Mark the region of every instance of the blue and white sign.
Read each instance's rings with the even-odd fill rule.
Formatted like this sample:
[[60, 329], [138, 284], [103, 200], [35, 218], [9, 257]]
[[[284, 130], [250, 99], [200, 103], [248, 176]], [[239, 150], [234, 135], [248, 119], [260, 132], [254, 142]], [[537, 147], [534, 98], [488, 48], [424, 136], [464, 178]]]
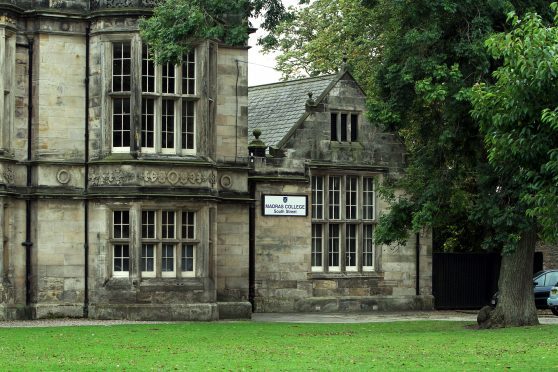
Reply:
[[262, 211], [264, 216], [307, 216], [307, 195], [263, 195], [262, 200]]

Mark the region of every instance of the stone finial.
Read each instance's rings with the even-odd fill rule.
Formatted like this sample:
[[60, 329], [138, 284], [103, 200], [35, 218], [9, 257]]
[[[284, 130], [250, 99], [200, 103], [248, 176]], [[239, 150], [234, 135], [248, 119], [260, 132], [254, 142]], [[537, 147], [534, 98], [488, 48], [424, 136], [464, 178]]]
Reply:
[[248, 145], [249, 156], [252, 157], [265, 157], [265, 155], [267, 147], [263, 141], [259, 139], [259, 138], [262, 133], [262, 132], [259, 128], [255, 128], [252, 133], [254, 135], [255, 139], [251, 141]]
[[313, 94], [312, 92], [308, 92], [308, 97], [309, 97], [307, 101], [306, 100], [306, 105], [311, 106], [315, 106], [316, 104], [315, 100], [313, 98]]

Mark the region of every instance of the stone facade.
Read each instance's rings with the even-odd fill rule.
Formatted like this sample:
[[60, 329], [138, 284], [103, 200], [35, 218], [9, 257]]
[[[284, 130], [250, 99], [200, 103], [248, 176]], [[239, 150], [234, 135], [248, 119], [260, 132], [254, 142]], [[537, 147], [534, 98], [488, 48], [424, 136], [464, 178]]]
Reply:
[[[255, 191], [255, 312], [355, 312], [384, 310], [429, 309], [433, 306], [431, 282], [432, 268], [432, 235], [428, 232], [420, 233], [418, 254], [414, 235], [405, 246], [373, 246], [372, 239], [377, 217], [389, 207], [376, 193], [373, 185], [380, 185], [385, 177], [398, 177], [404, 166], [404, 148], [393, 134], [382, 132], [368, 122], [365, 113], [365, 96], [352, 76], [343, 69], [339, 74], [327, 77], [305, 79], [250, 88], [250, 129], [258, 129], [271, 146], [267, 157], [256, 157], [250, 179]], [[262, 214], [264, 195], [303, 195], [309, 199], [307, 216], [271, 216]], [[293, 119], [277, 135], [276, 128], [294, 111]], [[274, 116], [266, 103], [269, 96], [269, 104], [278, 114]]]
[[151, 11], [154, 1], [0, 1], [0, 108], [0, 260], [0, 318], [77, 317], [147, 319], [213, 319], [249, 316], [247, 248], [248, 244], [247, 135], [247, 64], [237, 65], [237, 60], [247, 60], [247, 48], [232, 48], [215, 41], [201, 42], [183, 66], [159, 67], [149, 61], [139, 35], [137, 21]]
[[[201, 41], [179, 66], [156, 66], [138, 32], [138, 18], [149, 15], [155, 0], [82, 0], [0, 1], [0, 133], [0, 319], [74, 317], [179, 320], [208, 320], [250, 317], [251, 311], [366, 311], [431, 307], [431, 235], [421, 234], [419, 245], [419, 294], [417, 288], [415, 240], [404, 247], [373, 247], [371, 241], [376, 218], [386, 207], [376, 196], [372, 184], [402, 172], [404, 150], [392, 134], [379, 132], [366, 121], [363, 94], [349, 73], [310, 80], [314, 98], [308, 99], [305, 87], [293, 95], [304, 99], [280, 107], [281, 95], [268, 97], [282, 118], [263, 131], [273, 156], [250, 155], [248, 142], [249, 110], [247, 76], [247, 47], [231, 47], [214, 40]], [[306, 217], [270, 217], [262, 214], [262, 197], [269, 195], [301, 195], [308, 198]], [[332, 194], [341, 196], [337, 205], [326, 194], [323, 207], [343, 210], [340, 220], [313, 216], [317, 178], [322, 180]], [[352, 218], [344, 208], [374, 210], [374, 214]], [[328, 261], [328, 240], [337, 248], [336, 264]], [[336, 137], [332, 138], [332, 112], [336, 114]], [[325, 251], [317, 253], [316, 240]]]

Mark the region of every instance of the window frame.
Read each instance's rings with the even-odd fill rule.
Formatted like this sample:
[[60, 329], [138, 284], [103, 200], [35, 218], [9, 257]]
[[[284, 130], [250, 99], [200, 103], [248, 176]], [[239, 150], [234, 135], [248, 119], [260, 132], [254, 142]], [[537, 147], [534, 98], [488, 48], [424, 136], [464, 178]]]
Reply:
[[[132, 223], [131, 214], [129, 209], [122, 209], [118, 208], [111, 211], [110, 225], [111, 261], [111, 273], [114, 278], [128, 278], [130, 275], [132, 260], [131, 254], [132, 246]], [[116, 270], [115, 259], [116, 261], [116, 249], [117, 245], [122, 247], [127, 246], [128, 250], [128, 254], [127, 258], [128, 262], [128, 270]], [[117, 236], [116, 231], [116, 214], [119, 213], [121, 223], [117, 225], [120, 226], [120, 236]], [[124, 213], [127, 213], [128, 223], [126, 224], [122, 223]], [[124, 231], [123, 226], [128, 226], [128, 231], [127, 236], [124, 236], [123, 231]], [[122, 255], [119, 256], [123, 262], [126, 256]]]
[[[164, 90], [163, 67], [155, 64], [147, 46], [135, 33], [124, 36], [108, 35], [102, 37], [107, 44], [105, 51], [106, 60], [105, 66], [109, 67], [103, 74], [106, 79], [107, 92], [105, 96], [106, 107], [105, 116], [110, 134], [107, 138], [108, 153], [130, 153], [136, 150], [139, 154], [167, 156], [179, 156], [196, 155], [198, 151], [199, 120], [198, 113], [200, 97], [199, 92], [199, 47], [194, 48], [185, 58], [185, 62], [169, 66], [173, 80], [169, 82], [173, 88]], [[163, 117], [164, 112], [169, 114], [166, 122]], [[188, 84], [183, 93], [182, 84]], [[164, 136], [167, 128], [168, 137]]]
[[[139, 264], [137, 271], [138, 276], [143, 279], [165, 279], [198, 278], [202, 270], [199, 266], [198, 259], [202, 245], [198, 238], [199, 228], [198, 218], [201, 212], [201, 208], [185, 208], [164, 207], [148, 205], [137, 205], [128, 209], [117, 206], [110, 209], [110, 237], [112, 254], [110, 266], [110, 276], [114, 278], [130, 278], [132, 271], [132, 263]], [[128, 248], [128, 272], [115, 272], [115, 246], [126, 244]], [[124, 230], [122, 223], [115, 225], [116, 221], [123, 221], [114, 216], [124, 211], [128, 214], [127, 236], [122, 235]], [[192, 247], [191, 255], [185, 259], [190, 261], [183, 268], [183, 249], [186, 246]], [[171, 257], [166, 255], [168, 247], [172, 247], [172, 254], [171, 270], [164, 270], [165, 261]], [[153, 260], [153, 270], [145, 270], [148, 266], [147, 260]], [[153, 252], [151, 256], [145, 254], [146, 247], [153, 247]], [[132, 209], [138, 213], [133, 217]], [[190, 253], [187, 248], [185, 252]], [[134, 226], [138, 226], [137, 230]]]
[[359, 142], [359, 130], [361, 119], [361, 113], [356, 111], [336, 110], [332, 110], [330, 113], [330, 142], [346, 143]]
[[[312, 213], [311, 226], [311, 255], [310, 270], [314, 273], [353, 273], [357, 274], [376, 271], [376, 248], [373, 242], [373, 237], [376, 220], [375, 182], [377, 174], [361, 172], [357, 173], [346, 173], [322, 170], [311, 173], [312, 210], [315, 210], [314, 200], [328, 213], [319, 219], [317, 213]], [[316, 188], [323, 184], [324, 201], [322, 205]], [[339, 203], [339, 216], [334, 210], [333, 214], [331, 205], [337, 206], [337, 192], [340, 196]], [[372, 215], [365, 213], [365, 208], [371, 208]], [[365, 182], [369, 182], [368, 186], [372, 185], [372, 191], [365, 187]], [[366, 200], [364, 193], [366, 189], [368, 193]], [[321, 263], [316, 257], [322, 257]], [[338, 254], [338, 258], [333, 257]]]

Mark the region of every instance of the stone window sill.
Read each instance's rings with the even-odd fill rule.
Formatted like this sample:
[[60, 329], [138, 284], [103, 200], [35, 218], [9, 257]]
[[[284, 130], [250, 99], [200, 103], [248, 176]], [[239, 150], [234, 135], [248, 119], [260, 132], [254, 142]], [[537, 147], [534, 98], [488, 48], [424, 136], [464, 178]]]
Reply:
[[312, 272], [307, 274], [308, 279], [317, 280], [323, 279], [327, 280], [332, 279], [341, 279], [364, 278], [383, 278], [383, 272], [369, 271], [371, 272], [354, 272], [338, 273]]

